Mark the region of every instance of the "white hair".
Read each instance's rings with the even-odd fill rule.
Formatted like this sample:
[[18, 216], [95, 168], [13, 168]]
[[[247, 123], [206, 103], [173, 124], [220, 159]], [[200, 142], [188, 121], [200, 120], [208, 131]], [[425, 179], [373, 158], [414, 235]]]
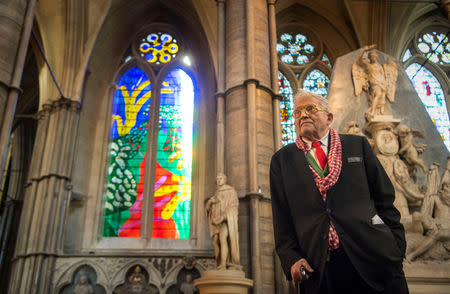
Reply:
[[294, 109], [298, 101], [299, 101], [303, 98], [307, 97], [311, 97], [317, 100], [318, 100], [320, 107], [324, 110], [328, 112], [329, 112], [329, 105], [328, 100], [327, 98], [317, 94], [310, 92], [302, 90], [300, 90], [295, 94], [294, 99]]

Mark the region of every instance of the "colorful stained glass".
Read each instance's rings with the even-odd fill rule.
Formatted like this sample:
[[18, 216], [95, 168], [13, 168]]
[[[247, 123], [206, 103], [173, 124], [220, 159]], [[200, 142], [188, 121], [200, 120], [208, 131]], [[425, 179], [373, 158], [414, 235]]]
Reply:
[[413, 63], [406, 68], [406, 72], [412, 82], [415, 89], [426, 108], [431, 119], [435, 125], [443, 140], [446, 147], [450, 152], [450, 135], [449, 133], [450, 123], [446, 105], [445, 95], [440, 83], [437, 79], [429, 70], [417, 63]]
[[412, 55], [410, 49], [407, 49], [404, 54], [402, 60], [402, 62], [405, 62], [412, 57]]
[[324, 73], [317, 69], [314, 69], [308, 74], [303, 83], [303, 89], [309, 92], [312, 92], [319, 95], [326, 96], [328, 92], [328, 89], [330, 81], [329, 79]]
[[279, 94], [283, 97], [280, 103], [280, 113], [281, 125], [282, 141], [282, 145], [284, 146], [295, 141], [296, 137], [295, 127], [294, 123], [294, 119], [292, 116], [292, 112], [294, 107], [293, 96], [293, 91], [291, 86], [289, 82], [285, 76], [280, 72], [278, 72], [278, 76]]
[[331, 63], [327, 55], [324, 53], [322, 57], [321, 61], [327, 65], [327, 66], [331, 68], [331, 66], [332, 68]]
[[141, 69], [133, 67], [122, 76], [117, 84], [118, 89], [114, 92], [112, 111], [112, 124], [110, 132], [111, 139], [109, 151], [109, 165], [107, 170], [108, 178], [104, 205], [105, 209], [103, 236], [108, 237], [140, 237], [140, 231], [145, 158], [147, 142], [148, 120], [150, 108], [151, 86], [149, 79]]
[[290, 64], [294, 64], [303, 65], [309, 63], [314, 57], [315, 53], [315, 49], [306, 36], [302, 34], [284, 33], [280, 37], [276, 47], [280, 60], [285, 63]]
[[139, 47], [139, 52], [141, 56], [150, 63], [160, 64], [164, 64], [170, 62], [174, 58], [175, 58], [179, 50], [177, 42], [171, 35], [166, 33], [159, 32], [157, 33], [150, 33], [147, 37], [143, 39]]
[[417, 41], [418, 41], [418, 48], [420, 52], [430, 60], [435, 63], [444, 64], [450, 64], [450, 44], [446, 35], [447, 34], [435, 32], [430, 33], [426, 33], [419, 37]]
[[186, 72], [179, 68], [175, 68], [167, 75], [162, 84], [161, 93], [157, 153], [156, 174], [154, 192], [154, 209], [152, 238], [166, 238], [185, 239], [189, 238], [190, 223], [192, 161], [193, 107], [194, 92], [193, 81]]

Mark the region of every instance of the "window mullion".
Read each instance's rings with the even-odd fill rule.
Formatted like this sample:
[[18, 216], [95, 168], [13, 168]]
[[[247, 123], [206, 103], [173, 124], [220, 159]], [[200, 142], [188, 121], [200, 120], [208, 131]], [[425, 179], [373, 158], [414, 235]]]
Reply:
[[147, 150], [148, 157], [146, 161], [145, 172], [144, 187], [143, 196], [144, 194], [143, 205], [141, 236], [146, 240], [150, 240], [152, 236], [153, 222], [154, 191], [156, 172], [157, 144], [158, 140], [160, 97], [160, 90], [159, 83], [152, 83], [152, 97], [149, 118], [149, 126]]

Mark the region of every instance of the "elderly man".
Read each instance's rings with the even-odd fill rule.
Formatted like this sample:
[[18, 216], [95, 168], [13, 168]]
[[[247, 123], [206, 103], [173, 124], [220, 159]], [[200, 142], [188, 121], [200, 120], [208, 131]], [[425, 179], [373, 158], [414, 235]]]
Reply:
[[352, 135], [340, 135], [330, 127], [333, 120], [333, 114], [329, 112], [327, 100], [321, 96], [302, 91], [296, 98], [293, 114], [298, 135], [296, 142], [283, 147], [273, 155], [270, 168], [270, 176], [274, 229], [276, 248], [283, 268], [288, 279], [300, 284], [302, 294], [321, 293], [394, 293], [399, 294], [408, 292], [402, 266], [406, 245], [404, 231], [398, 210], [393, 206], [394, 190], [392, 185], [365, 137]]

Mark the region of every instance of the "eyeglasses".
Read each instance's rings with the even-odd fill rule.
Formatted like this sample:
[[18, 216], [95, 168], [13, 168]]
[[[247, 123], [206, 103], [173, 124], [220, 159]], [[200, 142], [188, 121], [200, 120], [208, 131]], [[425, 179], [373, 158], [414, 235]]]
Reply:
[[298, 118], [300, 117], [302, 112], [304, 111], [309, 115], [317, 113], [319, 111], [325, 111], [324, 109], [318, 106], [314, 105], [307, 105], [307, 106], [300, 108], [298, 108], [294, 110], [292, 115], [294, 118]]

